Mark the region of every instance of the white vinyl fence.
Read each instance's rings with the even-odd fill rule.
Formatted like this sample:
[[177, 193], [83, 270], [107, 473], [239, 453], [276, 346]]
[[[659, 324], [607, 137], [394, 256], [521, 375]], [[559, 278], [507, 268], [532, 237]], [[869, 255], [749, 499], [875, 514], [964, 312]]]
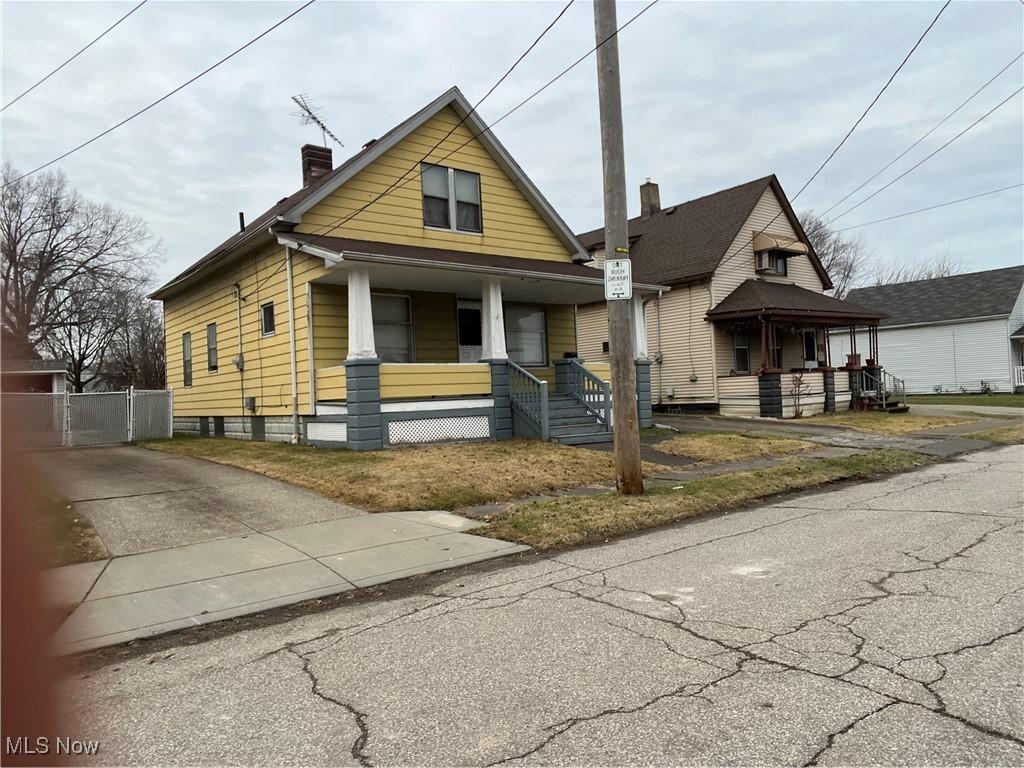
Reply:
[[173, 436], [173, 394], [171, 390], [137, 390], [133, 388], [122, 392], [64, 393], [5, 393], [1, 395], [7, 413], [14, 415], [24, 431], [24, 442], [31, 447], [56, 447], [122, 443]]

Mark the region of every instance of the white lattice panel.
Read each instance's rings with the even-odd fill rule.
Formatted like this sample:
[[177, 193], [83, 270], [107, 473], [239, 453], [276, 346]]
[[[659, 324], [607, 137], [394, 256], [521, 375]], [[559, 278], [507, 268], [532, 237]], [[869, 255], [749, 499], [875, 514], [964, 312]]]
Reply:
[[347, 442], [347, 424], [343, 422], [311, 422], [307, 424], [307, 439], [313, 441], [336, 442]]
[[491, 436], [488, 416], [463, 416], [394, 421], [388, 424], [389, 442], [393, 444], [431, 442], [480, 438], [487, 438]]

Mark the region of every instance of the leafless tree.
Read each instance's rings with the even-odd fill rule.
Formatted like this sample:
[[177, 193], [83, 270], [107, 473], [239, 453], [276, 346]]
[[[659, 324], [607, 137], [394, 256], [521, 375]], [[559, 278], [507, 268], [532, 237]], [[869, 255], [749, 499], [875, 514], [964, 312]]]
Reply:
[[832, 295], [842, 299], [851, 289], [859, 284], [868, 270], [870, 259], [870, 253], [866, 243], [861, 235], [846, 236], [829, 226], [829, 222], [810, 209], [799, 214], [800, 222], [821, 262], [833, 283]]
[[166, 370], [162, 313], [158, 304], [147, 298], [145, 290], [137, 285], [119, 292], [113, 299], [114, 315], [114, 333], [101, 372], [102, 383], [109, 388], [122, 389], [131, 386], [142, 389], [159, 389], [165, 386]]
[[116, 330], [113, 314], [105, 284], [92, 279], [88, 274], [66, 284], [63, 290], [70, 294], [70, 298], [58, 297], [62, 308], [60, 322], [52, 325], [48, 333], [41, 345], [50, 356], [67, 361], [69, 383], [74, 392], [81, 392], [99, 378], [100, 370]]
[[953, 275], [962, 271], [963, 267], [961, 260], [947, 248], [934, 258], [923, 261], [913, 262], [890, 260], [886, 262], [875, 264], [866, 281], [867, 285], [886, 285], [890, 284], [926, 280]]
[[[17, 180], [18, 173], [9, 163], [3, 166], [0, 196], [0, 248], [2, 252], [2, 292], [0, 296], [0, 321], [13, 337], [21, 339], [34, 347], [61, 345], [78, 346], [67, 333], [68, 327], [90, 319], [82, 310], [93, 300], [89, 294], [102, 284], [140, 275], [149, 267], [156, 252], [156, 245], [142, 220], [111, 207], [86, 200], [70, 187], [63, 173], [52, 172]], [[65, 333], [63, 341], [49, 340], [57, 332]]]

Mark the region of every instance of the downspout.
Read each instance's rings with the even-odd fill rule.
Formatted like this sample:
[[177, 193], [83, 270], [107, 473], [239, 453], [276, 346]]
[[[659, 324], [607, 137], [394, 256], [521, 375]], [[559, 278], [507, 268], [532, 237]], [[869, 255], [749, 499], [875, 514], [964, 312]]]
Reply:
[[290, 372], [292, 432], [291, 441], [292, 445], [300, 443], [299, 417], [298, 412], [297, 354], [295, 320], [293, 269], [292, 252], [290, 247], [285, 246], [286, 272], [286, 281], [288, 296]]
[[245, 404], [244, 373], [244, 363], [242, 329], [242, 309], [241, 305], [243, 300], [242, 296], [241, 283], [236, 281], [233, 286], [236, 302], [237, 329], [238, 335], [238, 352], [235, 363], [237, 369], [239, 374], [240, 396], [240, 411], [241, 417], [240, 422], [244, 431]]

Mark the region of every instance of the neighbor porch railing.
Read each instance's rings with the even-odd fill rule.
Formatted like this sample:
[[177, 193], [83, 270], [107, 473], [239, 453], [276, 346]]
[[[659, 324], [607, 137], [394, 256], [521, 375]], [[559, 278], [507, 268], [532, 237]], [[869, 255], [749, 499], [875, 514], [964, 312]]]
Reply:
[[860, 390], [861, 397], [883, 406], [890, 402], [895, 400], [901, 405], [905, 405], [905, 381], [894, 376], [883, 369], [878, 369], [878, 376], [866, 369], [860, 372], [861, 383]]
[[603, 380], [588, 369], [577, 358], [569, 358], [568, 375], [567, 385], [569, 394], [571, 394], [587, 408], [588, 412], [595, 416], [599, 422], [610, 427], [611, 402], [610, 383]]
[[1024, 365], [1020, 366], [1014, 366], [1014, 387], [1024, 387]]
[[549, 426], [548, 383], [536, 377], [509, 359], [509, 379], [510, 399], [513, 411], [521, 416], [537, 433], [544, 440], [548, 440], [550, 435]]

